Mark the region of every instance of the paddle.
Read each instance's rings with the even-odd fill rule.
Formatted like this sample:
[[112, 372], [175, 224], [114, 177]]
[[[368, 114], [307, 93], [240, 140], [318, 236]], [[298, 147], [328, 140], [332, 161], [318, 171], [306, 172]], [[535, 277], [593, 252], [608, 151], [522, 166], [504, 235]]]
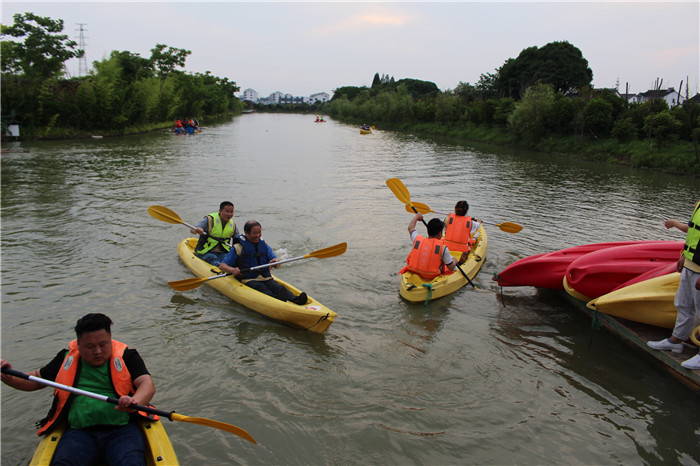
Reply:
[[[196, 229], [197, 227], [184, 222], [177, 213], [168, 208], [163, 206], [153, 205], [148, 208], [148, 213], [153, 217], [164, 222], [172, 224], [182, 224], [192, 229]], [[205, 236], [212, 238], [222, 244], [229, 245], [230, 247], [230, 240], [223, 239], [212, 236], [205, 232]]]
[[[411, 201], [410, 197], [410, 193], [402, 181], [397, 178], [386, 179], [386, 184], [400, 201], [410, 207], [415, 213], [419, 213], [419, 212]], [[455, 264], [457, 268], [472, 287], [476, 288], [474, 284], [460, 266], [457, 261]], [[421, 219], [422, 223], [427, 227], [427, 224], [424, 219]]]
[[[347, 248], [347, 243], [343, 242], [336, 245], [315, 251], [305, 255], [276, 262], [239, 270], [241, 273], [264, 268], [275, 266], [282, 264], [307, 258], [327, 258], [337, 256], [343, 254]], [[193, 278], [168, 282], [168, 285], [176, 291], [185, 291], [193, 289], [210, 280], [231, 276], [230, 272], [209, 277]]]
[[[430, 207], [425, 204], [417, 202], [413, 202], [412, 205], [406, 204], [406, 212], [413, 212], [416, 210], [422, 214], [431, 213], [435, 213], [441, 215], [449, 215], [448, 213], [433, 211]], [[511, 222], [504, 222], [499, 224], [483, 221], [480, 223], [497, 226], [503, 231], [509, 233], [517, 233], [523, 229], [521, 225]]]
[[[204, 425], [229, 432], [241, 437], [257, 445], [257, 443], [249, 433], [242, 429], [233, 425], [204, 418], [186, 416], [173, 412], [168, 412], [149, 407], [136, 404], [132, 404], [129, 408], [153, 414], [167, 418], [171, 421], [176, 421]], [[99, 400], [118, 405], [119, 401], [117, 398], [105, 396], [44, 379], [26, 374], [3, 366], [2, 372], [18, 377], [79, 395], [87, 396]]]

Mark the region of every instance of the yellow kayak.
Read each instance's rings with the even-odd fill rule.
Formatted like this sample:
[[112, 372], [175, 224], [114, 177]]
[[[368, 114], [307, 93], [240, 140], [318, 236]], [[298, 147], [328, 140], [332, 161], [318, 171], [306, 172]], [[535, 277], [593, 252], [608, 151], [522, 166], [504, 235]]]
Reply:
[[[411, 302], [423, 302], [445, 296], [467, 285], [467, 281], [459, 270], [455, 269], [454, 273], [446, 275], [441, 275], [431, 280], [426, 280], [419, 275], [411, 272], [406, 272], [402, 274], [400, 282], [400, 293], [402, 297]], [[488, 241], [485, 229], [481, 226], [478, 231], [479, 234], [477, 240], [469, 254], [468, 260], [460, 267], [471, 281], [475, 278], [486, 258]], [[450, 251], [456, 262], [460, 257], [462, 252]]]
[[677, 311], [674, 305], [674, 299], [680, 282], [680, 273], [675, 272], [669, 274], [650, 279], [621, 288], [588, 302], [587, 307], [605, 314], [637, 322], [669, 329], [674, 329]]
[[[144, 436], [146, 447], [146, 464], [150, 466], [161, 465], [177, 465], [179, 464], [171, 443], [161, 422], [160, 421], [144, 422], [138, 424]], [[48, 466], [50, 465], [57, 446], [61, 437], [65, 431], [65, 426], [58, 426], [50, 433], [42, 437], [40, 442], [30, 463], [30, 466]]]
[[[306, 305], [299, 305], [289, 302], [282, 301], [259, 292], [243, 284], [232, 276], [206, 281], [207, 284], [238, 303], [281, 323], [292, 327], [311, 331], [317, 333], [324, 333], [333, 322], [337, 314], [310, 296]], [[197, 257], [193, 252], [198, 240], [194, 238], [189, 238], [182, 241], [178, 247], [179, 256], [192, 273], [198, 277], [203, 278], [222, 273], [219, 269]], [[299, 295], [302, 291], [276, 277], [276, 281], [287, 288], [295, 295]]]

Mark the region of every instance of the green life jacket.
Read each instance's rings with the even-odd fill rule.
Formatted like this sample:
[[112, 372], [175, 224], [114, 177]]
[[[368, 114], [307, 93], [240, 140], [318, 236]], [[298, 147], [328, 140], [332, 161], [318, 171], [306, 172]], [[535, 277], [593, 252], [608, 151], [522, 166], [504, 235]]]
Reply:
[[197, 254], [203, 255], [215, 248], [218, 244], [224, 251], [230, 251], [230, 246], [227, 242], [222, 241], [228, 241], [234, 234], [236, 226], [233, 219], [229, 220], [225, 226], [222, 223], [219, 213], [215, 212], [207, 215], [208, 223], [208, 235], [201, 237], [196, 250]]
[[700, 200], [696, 205], [688, 229], [683, 253], [688, 260], [700, 265], [700, 251], [698, 251], [698, 246], [700, 242]]

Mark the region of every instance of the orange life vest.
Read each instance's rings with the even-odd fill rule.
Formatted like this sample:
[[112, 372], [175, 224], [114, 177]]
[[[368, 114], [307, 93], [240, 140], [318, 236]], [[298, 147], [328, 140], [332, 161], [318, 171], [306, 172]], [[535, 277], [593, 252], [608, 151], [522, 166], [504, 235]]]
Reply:
[[398, 273], [404, 273], [408, 271], [418, 274], [426, 280], [431, 280], [439, 275], [450, 273], [453, 271], [445, 272], [442, 259], [445, 246], [442, 239], [432, 238], [427, 238], [417, 235], [411, 251], [406, 259], [407, 265]]
[[[128, 345], [112, 339], [112, 353], [109, 363], [112, 385], [118, 396], [128, 396], [134, 393], [134, 389], [130, 374], [123, 360], [123, 354]], [[77, 340], [73, 340], [69, 345], [69, 350], [57, 375], [55, 381], [64, 385], [73, 386], [76, 377], [78, 364], [80, 357], [78, 347]], [[57, 403], [52, 415], [46, 424], [40, 428], [37, 434], [41, 435], [51, 428], [56, 421], [63, 410], [71, 394], [70, 392], [55, 388], [54, 393]]]
[[469, 252], [476, 240], [471, 235], [472, 221], [472, 217], [462, 216], [458, 216], [453, 213], [450, 213], [446, 223], [446, 230], [444, 238], [445, 245], [452, 251]]

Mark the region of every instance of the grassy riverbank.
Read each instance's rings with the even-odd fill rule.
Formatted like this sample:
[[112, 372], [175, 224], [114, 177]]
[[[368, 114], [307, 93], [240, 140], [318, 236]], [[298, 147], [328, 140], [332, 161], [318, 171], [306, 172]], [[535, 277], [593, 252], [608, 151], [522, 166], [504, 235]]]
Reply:
[[674, 141], [659, 147], [653, 142], [650, 146], [647, 140], [636, 140], [623, 143], [612, 137], [596, 139], [592, 137], [570, 136], [554, 136], [542, 139], [535, 144], [527, 145], [517, 141], [509, 129], [502, 127], [478, 125], [463, 123], [456, 125], [445, 125], [434, 123], [422, 123], [416, 124], [400, 123], [386, 126], [382, 125], [377, 128], [413, 134], [420, 137], [436, 139], [462, 144], [471, 143], [489, 144], [502, 147], [531, 150], [556, 154], [566, 157], [619, 165], [624, 165], [666, 173], [700, 178], [700, 165], [692, 142], [684, 141]]

